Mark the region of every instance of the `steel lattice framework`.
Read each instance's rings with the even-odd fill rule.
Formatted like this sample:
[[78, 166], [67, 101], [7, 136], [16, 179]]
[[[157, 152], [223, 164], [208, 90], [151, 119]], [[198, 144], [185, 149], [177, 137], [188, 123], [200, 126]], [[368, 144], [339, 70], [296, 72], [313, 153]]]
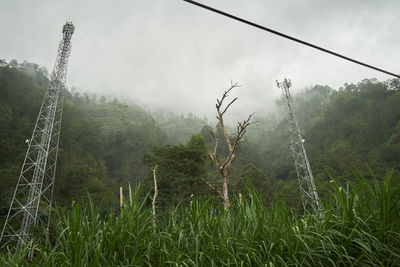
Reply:
[[289, 131], [291, 144], [290, 147], [293, 153], [295, 164], [303, 206], [305, 213], [308, 214], [321, 211], [322, 206], [317, 192], [314, 180], [304, 145], [304, 140], [301, 135], [300, 129], [298, 123], [295, 113], [293, 103], [289, 89], [291, 86], [291, 80], [284, 79], [280, 84], [277, 80], [277, 86], [281, 89], [283, 98], [287, 108], [287, 117], [289, 124]]
[[53, 70], [50, 79], [31, 138], [27, 140], [28, 148], [13, 197], [1, 235], [0, 239], [5, 245], [11, 242], [21, 244], [30, 244], [32, 227], [41, 224], [48, 229], [49, 225], [57, 159], [64, 95], [67, 72], [68, 60], [71, 49], [71, 38], [75, 28], [72, 22], [67, 22], [62, 29], [63, 37], [59, 44], [56, 62]]

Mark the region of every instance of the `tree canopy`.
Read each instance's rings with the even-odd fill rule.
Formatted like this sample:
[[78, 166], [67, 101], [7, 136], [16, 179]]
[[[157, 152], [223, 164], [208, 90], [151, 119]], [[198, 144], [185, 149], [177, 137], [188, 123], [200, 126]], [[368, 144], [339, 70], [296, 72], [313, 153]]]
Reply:
[[[115, 100], [73, 89], [66, 91], [55, 187], [55, 201], [60, 204], [69, 203], [71, 199], [86, 199], [88, 191], [95, 199], [108, 199], [117, 202], [118, 187], [143, 182], [150, 187], [149, 169], [159, 164], [160, 195], [167, 204], [187, 201], [191, 194], [196, 194], [202, 190], [210, 194], [206, 186], [197, 181], [206, 176], [211, 183], [220, 183], [221, 179], [216, 170], [211, 168], [207, 156], [207, 151], [212, 151], [215, 142], [209, 131], [214, 131], [217, 138], [223, 140], [222, 130], [217, 124], [214, 128], [206, 119], [199, 119], [193, 113], [186, 116], [159, 111], [151, 113], [134, 104], [128, 104]], [[316, 85], [293, 95], [297, 115], [312, 169], [318, 189], [332, 175], [340, 182], [350, 181], [354, 169], [366, 170], [366, 163], [379, 175], [393, 167], [396, 173], [400, 171], [400, 83], [398, 79], [379, 81], [375, 79], [365, 79], [356, 84], [346, 84], [337, 91], [327, 86]], [[34, 125], [48, 81], [46, 70], [33, 63], [12, 61], [8, 63], [2, 59], [0, 66], [0, 214], [6, 214], [27, 148], [25, 141], [31, 136]], [[251, 180], [266, 201], [270, 199], [273, 192], [287, 193], [288, 203], [295, 205], [298, 199], [296, 174], [289, 144], [287, 123], [283, 115], [282, 102], [277, 100], [277, 112], [263, 117], [255, 115], [256, 124], [245, 135], [240, 146], [235, 154], [236, 158], [231, 170], [232, 192], [236, 194], [242, 191], [247, 180]], [[220, 145], [217, 154], [227, 154], [227, 147]]]

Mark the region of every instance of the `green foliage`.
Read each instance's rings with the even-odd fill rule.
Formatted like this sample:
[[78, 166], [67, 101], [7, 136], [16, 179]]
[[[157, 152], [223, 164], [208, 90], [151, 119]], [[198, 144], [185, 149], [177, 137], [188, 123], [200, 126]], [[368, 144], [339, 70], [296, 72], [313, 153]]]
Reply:
[[[150, 115], [142, 109], [134, 105], [128, 106], [116, 100], [109, 102], [102, 98], [97, 102], [97, 96], [66, 91], [62, 125], [54, 196], [57, 203], [69, 206], [71, 199], [80, 200], [86, 199], [87, 192], [91, 193], [94, 200], [107, 199], [117, 202], [117, 184], [126, 185], [130, 182], [137, 182], [145, 173], [145, 166], [140, 160], [143, 153], [148, 152], [151, 146], [164, 144], [168, 141], [166, 135], [157, 125]], [[16, 184], [27, 147], [24, 141], [31, 136], [34, 125], [48, 82], [46, 71], [35, 64], [25, 62], [21, 64], [14, 61], [0, 66], [0, 123], [1, 127], [0, 136], [0, 215], [7, 214], [9, 203]]]
[[203, 126], [207, 125], [207, 118], [201, 119], [190, 113], [186, 117], [182, 114], [179, 116], [171, 112], [165, 111], [159, 111], [151, 114], [159, 125], [162, 130], [167, 134], [170, 144], [183, 144], [187, 142], [195, 132], [196, 133], [200, 132]]
[[[296, 176], [289, 146], [287, 124], [281, 112], [265, 118], [257, 118], [258, 124], [251, 128], [238, 149], [231, 175], [233, 193], [244, 192], [243, 204], [236, 199], [228, 211], [222, 211], [215, 198], [203, 199], [211, 191], [199, 180], [208, 176], [212, 182], [218, 182], [218, 174], [207, 167], [207, 150], [214, 149], [214, 142], [209, 133], [212, 129], [221, 142], [217, 154], [226, 154], [222, 133], [218, 126], [214, 129], [191, 113], [186, 117], [163, 113], [150, 114], [139, 107], [79, 92], [66, 92], [54, 198], [60, 207], [58, 217], [52, 219], [49, 233], [42, 234], [40, 230], [35, 238], [33, 260], [26, 259], [27, 247], [15, 254], [11, 247], [0, 252], [0, 264], [6, 266], [112, 266], [116, 265], [129, 266], [262, 266], [337, 266], [400, 266], [400, 185], [399, 181], [400, 133], [400, 83], [398, 79], [382, 82], [366, 79], [356, 84], [347, 84], [337, 92], [326, 86], [315, 86], [294, 96], [296, 111], [315, 178], [324, 206], [321, 216], [302, 216]], [[0, 60], [0, 214], [6, 214], [26, 150], [25, 140], [30, 137], [41, 101], [48, 82], [46, 70], [32, 63]], [[144, 177], [145, 191], [149, 191], [153, 183], [152, 174], [148, 170], [158, 164], [157, 175], [160, 193], [157, 201], [156, 232], [152, 223], [154, 218], [148, 205], [150, 198], [137, 188], [129, 194], [127, 203], [118, 211], [111, 209], [116, 203], [118, 186], [130, 183], [135, 184]], [[370, 172], [364, 163], [369, 163], [378, 175]], [[387, 169], [394, 167], [383, 179], [379, 179]], [[111, 207], [97, 205], [104, 199]], [[87, 203], [88, 191], [92, 198], [87, 205], [77, 203]], [[69, 210], [61, 208], [70, 205], [71, 200], [75, 200]]]
[[101, 216], [101, 207], [95, 207], [92, 203], [86, 208], [74, 202], [71, 213], [62, 213], [52, 221], [51, 233], [43, 238], [39, 235], [35, 242], [33, 259], [23, 261], [25, 251], [20, 251], [15, 255], [5, 249], [0, 252], [0, 264], [10, 266], [17, 266], [22, 263], [31, 266], [168, 266], [335, 266], [396, 266], [400, 264], [400, 255], [398, 249], [400, 245], [400, 194], [399, 179], [390, 172], [382, 179], [375, 178], [371, 183], [358, 174], [354, 177], [357, 182], [353, 188], [348, 187], [342, 188], [333, 179], [329, 186], [329, 200], [323, 203], [324, 208], [321, 215], [303, 217], [287, 207], [284, 201], [275, 197], [267, 207], [263, 204], [261, 198], [250, 185], [246, 191], [242, 203], [234, 200], [229, 210], [224, 212], [220, 206], [212, 204], [212, 199], [205, 200], [195, 199], [187, 205], [174, 208], [158, 217], [156, 232], [153, 231], [151, 209], [146, 206], [147, 196], [141, 197], [139, 186], [129, 194], [128, 200], [119, 212], [108, 211]]
[[262, 198], [268, 202], [272, 201], [273, 190], [272, 185], [270, 180], [261, 169], [257, 168], [254, 164], [249, 163], [244, 166], [241, 171], [237, 179], [236, 187], [236, 191], [243, 191], [246, 184], [252, 184], [256, 188], [257, 192], [262, 193], [264, 197]]
[[[148, 187], [153, 183], [147, 171], [156, 163], [163, 167], [159, 169], [162, 188], [160, 199], [164, 198], [165, 203], [170, 202], [188, 201], [190, 194], [203, 190], [203, 185], [198, 184], [199, 178], [208, 176], [209, 182], [217, 184], [221, 182], [217, 170], [207, 166], [206, 151], [199, 152], [185, 144], [193, 134], [200, 133], [207, 151], [212, 151], [215, 143], [209, 132], [214, 131], [219, 139], [218, 153], [222, 161], [227, 152], [221, 128], [209, 126], [206, 118], [200, 119], [192, 114], [178, 116], [166, 111], [150, 113], [133, 104], [128, 105], [115, 99], [111, 100], [91, 94], [79, 92], [73, 88], [66, 95], [63, 117], [54, 199], [61, 205], [69, 205], [71, 200], [83, 200], [89, 190], [94, 200], [109, 198], [117, 201], [118, 187], [144, 180]], [[380, 82], [375, 79], [366, 79], [356, 84], [346, 84], [336, 92], [327, 86], [317, 85], [293, 95], [297, 115], [318, 189], [329, 178], [328, 173], [332, 174], [342, 186], [354, 178], [351, 170], [355, 168], [366, 172], [366, 162], [380, 175], [387, 169], [394, 167], [394, 172], [399, 174], [400, 140], [400, 81], [396, 79]], [[29, 138], [48, 82], [46, 70], [33, 63], [12, 61], [8, 64], [2, 59], [0, 65], [0, 214], [6, 214], [26, 150], [25, 140]], [[298, 187], [292, 154], [289, 148], [289, 135], [281, 101], [278, 101], [277, 113], [255, 119], [259, 122], [250, 127], [237, 151], [234, 165], [231, 172], [232, 193], [242, 192], [245, 181], [251, 180], [267, 204], [270, 200], [272, 190], [287, 198], [287, 204], [295, 207], [298, 202]], [[144, 164], [143, 155], [152, 152], [155, 158]], [[187, 163], [177, 164], [181, 158], [190, 158]], [[182, 155], [192, 149], [190, 156]], [[201, 154], [203, 158], [192, 158]], [[326, 197], [322, 190], [321, 196]]]
[[[385, 170], [393, 167], [396, 173], [400, 173], [400, 166], [398, 160], [400, 137], [400, 98], [399, 83], [397, 79], [380, 82], [375, 79], [366, 79], [356, 84], [347, 84], [337, 92], [326, 86], [315, 86], [293, 96], [296, 113], [305, 143], [311, 166], [318, 188], [323, 182], [329, 180], [328, 172], [336, 177], [341, 184], [353, 179], [351, 169], [356, 168], [366, 172], [366, 162], [380, 175], [384, 174]], [[271, 116], [270, 118], [256, 119], [264, 125], [270, 125], [270, 129], [262, 129], [263, 126], [255, 126], [249, 133], [248, 142], [241, 145], [241, 150], [238, 155], [242, 160], [241, 164], [252, 163], [273, 179], [275, 190], [282, 191], [278, 188], [284, 188], [289, 194], [296, 191], [296, 174], [292, 156], [289, 146], [289, 139], [287, 122], [284, 118], [278, 119]], [[290, 196], [287, 202], [293, 204], [296, 200], [296, 196]], [[279, 111], [282, 115], [284, 107], [279, 106]]]
[[[193, 194], [197, 195], [204, 187], [200, 179], [207, 176], [206, 166], [207, 158], [207, 153], [204, 140], [200, 133], [192, 136], [186, 145], [177, 145], [173, 146], [169, 145], [154, 147], [151, 150], [152, 154], [144, 154], [144, 161], [148, 167], [150, 169], [157, 165], [157, 181], [160, 193], [159, 198], [160, 202], [165, 205], [172, 200], [172, 203], [188, 202]], [[149, 171], [147, 178], [146, 184], [153, 185], [153, 174]]]

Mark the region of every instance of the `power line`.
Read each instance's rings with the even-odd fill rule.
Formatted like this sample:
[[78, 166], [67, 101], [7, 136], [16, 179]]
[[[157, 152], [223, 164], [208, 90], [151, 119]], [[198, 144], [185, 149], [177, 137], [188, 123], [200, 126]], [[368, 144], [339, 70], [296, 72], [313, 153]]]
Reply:
[[266, 27], [260, 25], [255, 23], [233, 15], [219, 10], [197, 2], [190, 0], [182, 0], [189, 3], [211, 11], [230, 18], [241, 22], [260, 29], [271, 33], [290, 40], [313, 48], [324, 52], [332, 55], [346, 60], [375, 70], [395, 77], [400, 79], [400, 75], [396, 74], [368, 64], [362, 62], [340, 54], [324, 48], [318, 46], [296, 38]]

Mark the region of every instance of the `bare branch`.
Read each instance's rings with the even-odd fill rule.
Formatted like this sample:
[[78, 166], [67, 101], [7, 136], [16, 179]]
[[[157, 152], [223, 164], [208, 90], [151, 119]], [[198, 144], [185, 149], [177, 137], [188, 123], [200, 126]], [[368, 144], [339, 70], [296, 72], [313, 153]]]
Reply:
[[217, 98], [216, 110], [217, 108], [217, 114], [218, 114], [217, 118], [221, 127], [221, 129], [224, 135], [229, 151], [232, 152], [232, 145], [231, 145], [229, 137], [226, 131], [223, 119], [223, 116], [231, 105], [238, 99], [237, 97], [232, 100], [225, 108], [221, 113], [221, 107], [223, 103], [224, 100], [228, 97], [228, 93], [234, 88], [239, 87], [238, 83], [233, 84], [231, 80], [231, 85], [229, 89], [226, 91], [224, 93], [220, 101]]
[[247, 119], [242, 122], [238, 122], [236, 137], [234, 141], [233, 146], [226, 130], [223, 117], [230, 107], [238, 98], [236, 97], [226, 105], [226, 107], [221, 111], [223, 105], [225, 100], [232, 89], [236, 87], [239, 87], [238, 83], [231, 82], [230, 88], [224, 92], [221, 99], [217, 99], [216, 104], [217, 115], [216, 118], [217, 118], [229, 150], [229, 154], [222, 165], [218, 158], [217, 151], [218, 143], [218, 139], [212, 131], [211, 134], [215, 142], [214, 151], [209, 153], [211, 159], [219, 170], [221, 175], [224, 179], [222, 186], [222, 190], [220, 190], [203, 179], [200, 179], [206, 184], [220, 196], [224, 205], [224, 210], [228, 209], [230, 205], [228, 191], [228, 183], [230, 172], [230, 167], [232, 163], [235, 158], [235, 152], [241, 140], [246, 132], [246, 128], [254, 122], [250, 122], [250, 121], [254, 113], [250, 115]]
[[229, 136], [225, 128], [224, 122], [221, 114], [220, 123], [221, 129], [225, 138], [226, 143], [230, 152], [232, 152], [232, 146], [230, 141]]
[[255, 123], [257, 122], [250, 122], [251, 119], [254, 114], [253, 112], [252, 114], [250, 114], [248, 118], [242, 122], [238, 122], [236, 137], [232, 147], [231, 146], [230, 152], [224, 163], [222, 164], [222, 168], [225, 168], [230, 166], [235, 158], [235, 154], [234, 154], [237, 148], [246, 132], [246, 128], [250, 125]]
[[212, 153], [209, 153], [209, 156], [210, 158], [218, 168], [219, 170], [221, 167], [221, 165], [219, 159], [217, 155], [213, 155]]
[[210, 131], [210, 133], [214, 140], [217, 141], [218, 140], [215, 135], [214, 132]]
[[216, 187], [209, 183], [205, 180], [202, 178], [201, 177], [201, 181], [205, 183], [207, 185], [213, 190], [221, 197], [223, 197], [223, 195], [221, 191]]
[[228, 97], [228, 93], [233, 89], [242, 86], [240, 85], [236, 82], [237, 83], [233, 83], [231, 80], [230, 83], [231, 81], [231, 85], [229, 89], [225, 91], [220, 101], [218, 98], [217, 101], [216, 108], [219, 110], [220, 109], [222, 105], [224, 100]]
[[241, 86], [237, 83], [233, 83], [231, 80], [231, 85], [229, 89], [225, 91], [221, 99], [222, 100], [217, 99], [216, 110], [217, 108], [217, 118], [221, 127], [223, 133], [228, 147], [229, 151], [232, 152], [232, 145], [231, 145], [229, 137], [226, 131], [223, 119], [223, 116], [230, 106], [238, 99], [237, 97], [232, 100], [225, 108], [221, 113], [221, 108], [225, 99], [227, 98], [230, 91], [235, 88]]
[[221, 116], [224, 115], [227, 110], [238, 98], [236, 96], [227, 106], [221, 114]]
[[231, 85], [229, 89], [228, 88], [227, 92], [230, 93], [228, 92], [234, 88], [242, 86], [243, 85], [238, 84], [237, 82], [235, 83], [231, 82], [233, 81], [229, 79]]
[[218, 139], [212, 131], [210, 131], [211, 136], [212, 136], [215, 141], [215, 145], [214, 148], [213, 153], [209, 153], [209, 155], [211, 159], [216, 165], [219, 169], [220, 168], [220, 164], [217, 154], [218, 143], [219, 143]]
[[225, 169], [230, 167], [230, 166], [234, 160], [235, 159], [235, 155], [234, 153], [230, 153], [223, 164], [222, 163], [221, 169]]
[[250, 122], [250, 121], [252, 117], [255, 113], [253, 112], [254, 113], [250, 114], [248, 118], [242, 122], [238, 122], [236, 137], [233, 147], [233, 151], [234, 153], [236, 149], [241, 140], [246, 132], [246, 128], [251, 125], [257, 123], [255, 122]]

